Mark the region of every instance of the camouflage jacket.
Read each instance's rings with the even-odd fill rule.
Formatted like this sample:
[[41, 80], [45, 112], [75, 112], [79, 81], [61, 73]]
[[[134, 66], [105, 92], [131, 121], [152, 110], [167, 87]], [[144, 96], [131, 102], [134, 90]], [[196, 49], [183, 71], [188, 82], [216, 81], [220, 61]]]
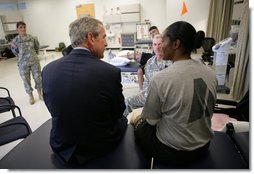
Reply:
[[11, 49], [13, 53], [17, 58], [18, 56], [18, 64], [24, 64], [22, 63], [28, 64], [32, 64], [37, 61], [38, 61], [39, 46], [39, 42], [38, 39], [30, 35], [28, 35], [24, 38], [26, 39], [21, 38], [18, 34], [12, 41], [11, 45]]
[[155, 55], [149, 59], [146, 64], [145, 69], [145, 78], [143, 86], [143, 91], [141, 91], [145, 94], [145, 98], [147, 95], [148, 87], [152, 77], [153, 77], [154, 74], [166, 68], [172, 64], [173, 63], [169, 60], [165, 61], [164, 59], [162, 62], [158, 63], [157, 60], [156, 55]]

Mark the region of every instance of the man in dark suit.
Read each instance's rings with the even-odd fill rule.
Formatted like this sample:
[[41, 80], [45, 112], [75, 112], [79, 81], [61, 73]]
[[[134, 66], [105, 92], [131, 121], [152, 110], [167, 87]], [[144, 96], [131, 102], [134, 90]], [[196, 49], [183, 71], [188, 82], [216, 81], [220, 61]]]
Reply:
[[52, 127], [50, 137], [50, 144], [54, 152], [65, 162], [69, 164], [82, 164], [90, 160], [103, 155], [115, 148], [123, 136], [127, 127], [127, 119], [122, 115], [125, 108], [124, 97], [122, 91], [120, 69], [100, 60], [104, 55], [104, 50], [107, 45], [105, 30], [102, 23], [95, 19], [89, 17], [85, 17], [76, 20], [69, 25], [69, 34], [73, 48], [72, 52], [68, 55], [53, 62], [48, 64], [43, 70], [42, 74], [43, 84], [43, 94], [45, 103], [52, 117]]

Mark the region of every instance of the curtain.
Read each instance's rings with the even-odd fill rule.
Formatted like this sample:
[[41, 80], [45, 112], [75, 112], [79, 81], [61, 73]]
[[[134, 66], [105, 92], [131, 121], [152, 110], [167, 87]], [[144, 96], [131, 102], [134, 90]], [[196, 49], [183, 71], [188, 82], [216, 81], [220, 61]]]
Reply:
[[231, 25], [231, 19], [232, 17], [234, 0], [210, 0], [209, 12], [208, 19], [207, 29], [206, 33], [206, 37], [213, 37], [217, 43], [222, 40], [228, 37]]
[[231, 92], [233, 99], [238, 100], [242, 99], [242, 98], [246, 92], [246, 90], [249, 90], [249, 62], [249, 52], [250, 48], [249, 39], [249, 2], [250, 1], [246, 0], [243, 3], [243, 13], [241, 19], [239, 32], [238, 37], [236, 56], [235, 63], [235, 67]]

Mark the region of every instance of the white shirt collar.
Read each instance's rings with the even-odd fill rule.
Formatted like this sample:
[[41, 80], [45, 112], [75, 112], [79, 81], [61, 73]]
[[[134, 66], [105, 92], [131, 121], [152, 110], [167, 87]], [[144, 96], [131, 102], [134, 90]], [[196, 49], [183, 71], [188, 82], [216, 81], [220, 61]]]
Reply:
[[73, 49], [81, 49], [86, 50], [90, 52], [91, 51], [87, 48], [83, 47], [76, 47]]

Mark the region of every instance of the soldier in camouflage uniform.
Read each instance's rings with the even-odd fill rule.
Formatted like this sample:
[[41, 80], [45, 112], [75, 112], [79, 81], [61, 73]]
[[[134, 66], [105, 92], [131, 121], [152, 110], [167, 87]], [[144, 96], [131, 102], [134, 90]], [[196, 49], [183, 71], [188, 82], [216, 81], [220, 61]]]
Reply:
[[148, 89], [150, 81], [154, 74], [166, 68], [172, 64], [172, 63], [170, 60], [164, 61], [160, 52], [161, 45], [162, 43], [162, 39], [160, 35], [155, 35], [153, 39], [153, 49], [155, 53], [155, 55], [148, 60], [145, 66], [145, 77], [142, 91], [136, 95], [126, 98], [125, 102], [126, 106], [126, 108], [124, 112], [124, 116], [128, 116], [129, 113], [132, 112], [133, 109], [139, 108], [144, 106], [146, 99], [148, 91]]
[[35, 101], [32, 93], [33, 89], [31, 86], [31, 82], [30, 73], [32, 73], [33, 78], [35, 82], [35, 90], [36, 88], [40, 99], [43, 100], [42, 93], [41, 67], [38, 56], [39, 50], [39, 44], [38, 39], [26, 33], [26, 24], [22, 21], [21, 21], [17, 23], [17, 30], [19, 34], [19, 35], [14, 38], [11, 44], [11, 49], [14, 54], [18, 59], [18, 63], [19, 71], [21, 77], [23, 81], [26, 92], [29, 96], [29, 100], [30, 104], [34, 104]]

